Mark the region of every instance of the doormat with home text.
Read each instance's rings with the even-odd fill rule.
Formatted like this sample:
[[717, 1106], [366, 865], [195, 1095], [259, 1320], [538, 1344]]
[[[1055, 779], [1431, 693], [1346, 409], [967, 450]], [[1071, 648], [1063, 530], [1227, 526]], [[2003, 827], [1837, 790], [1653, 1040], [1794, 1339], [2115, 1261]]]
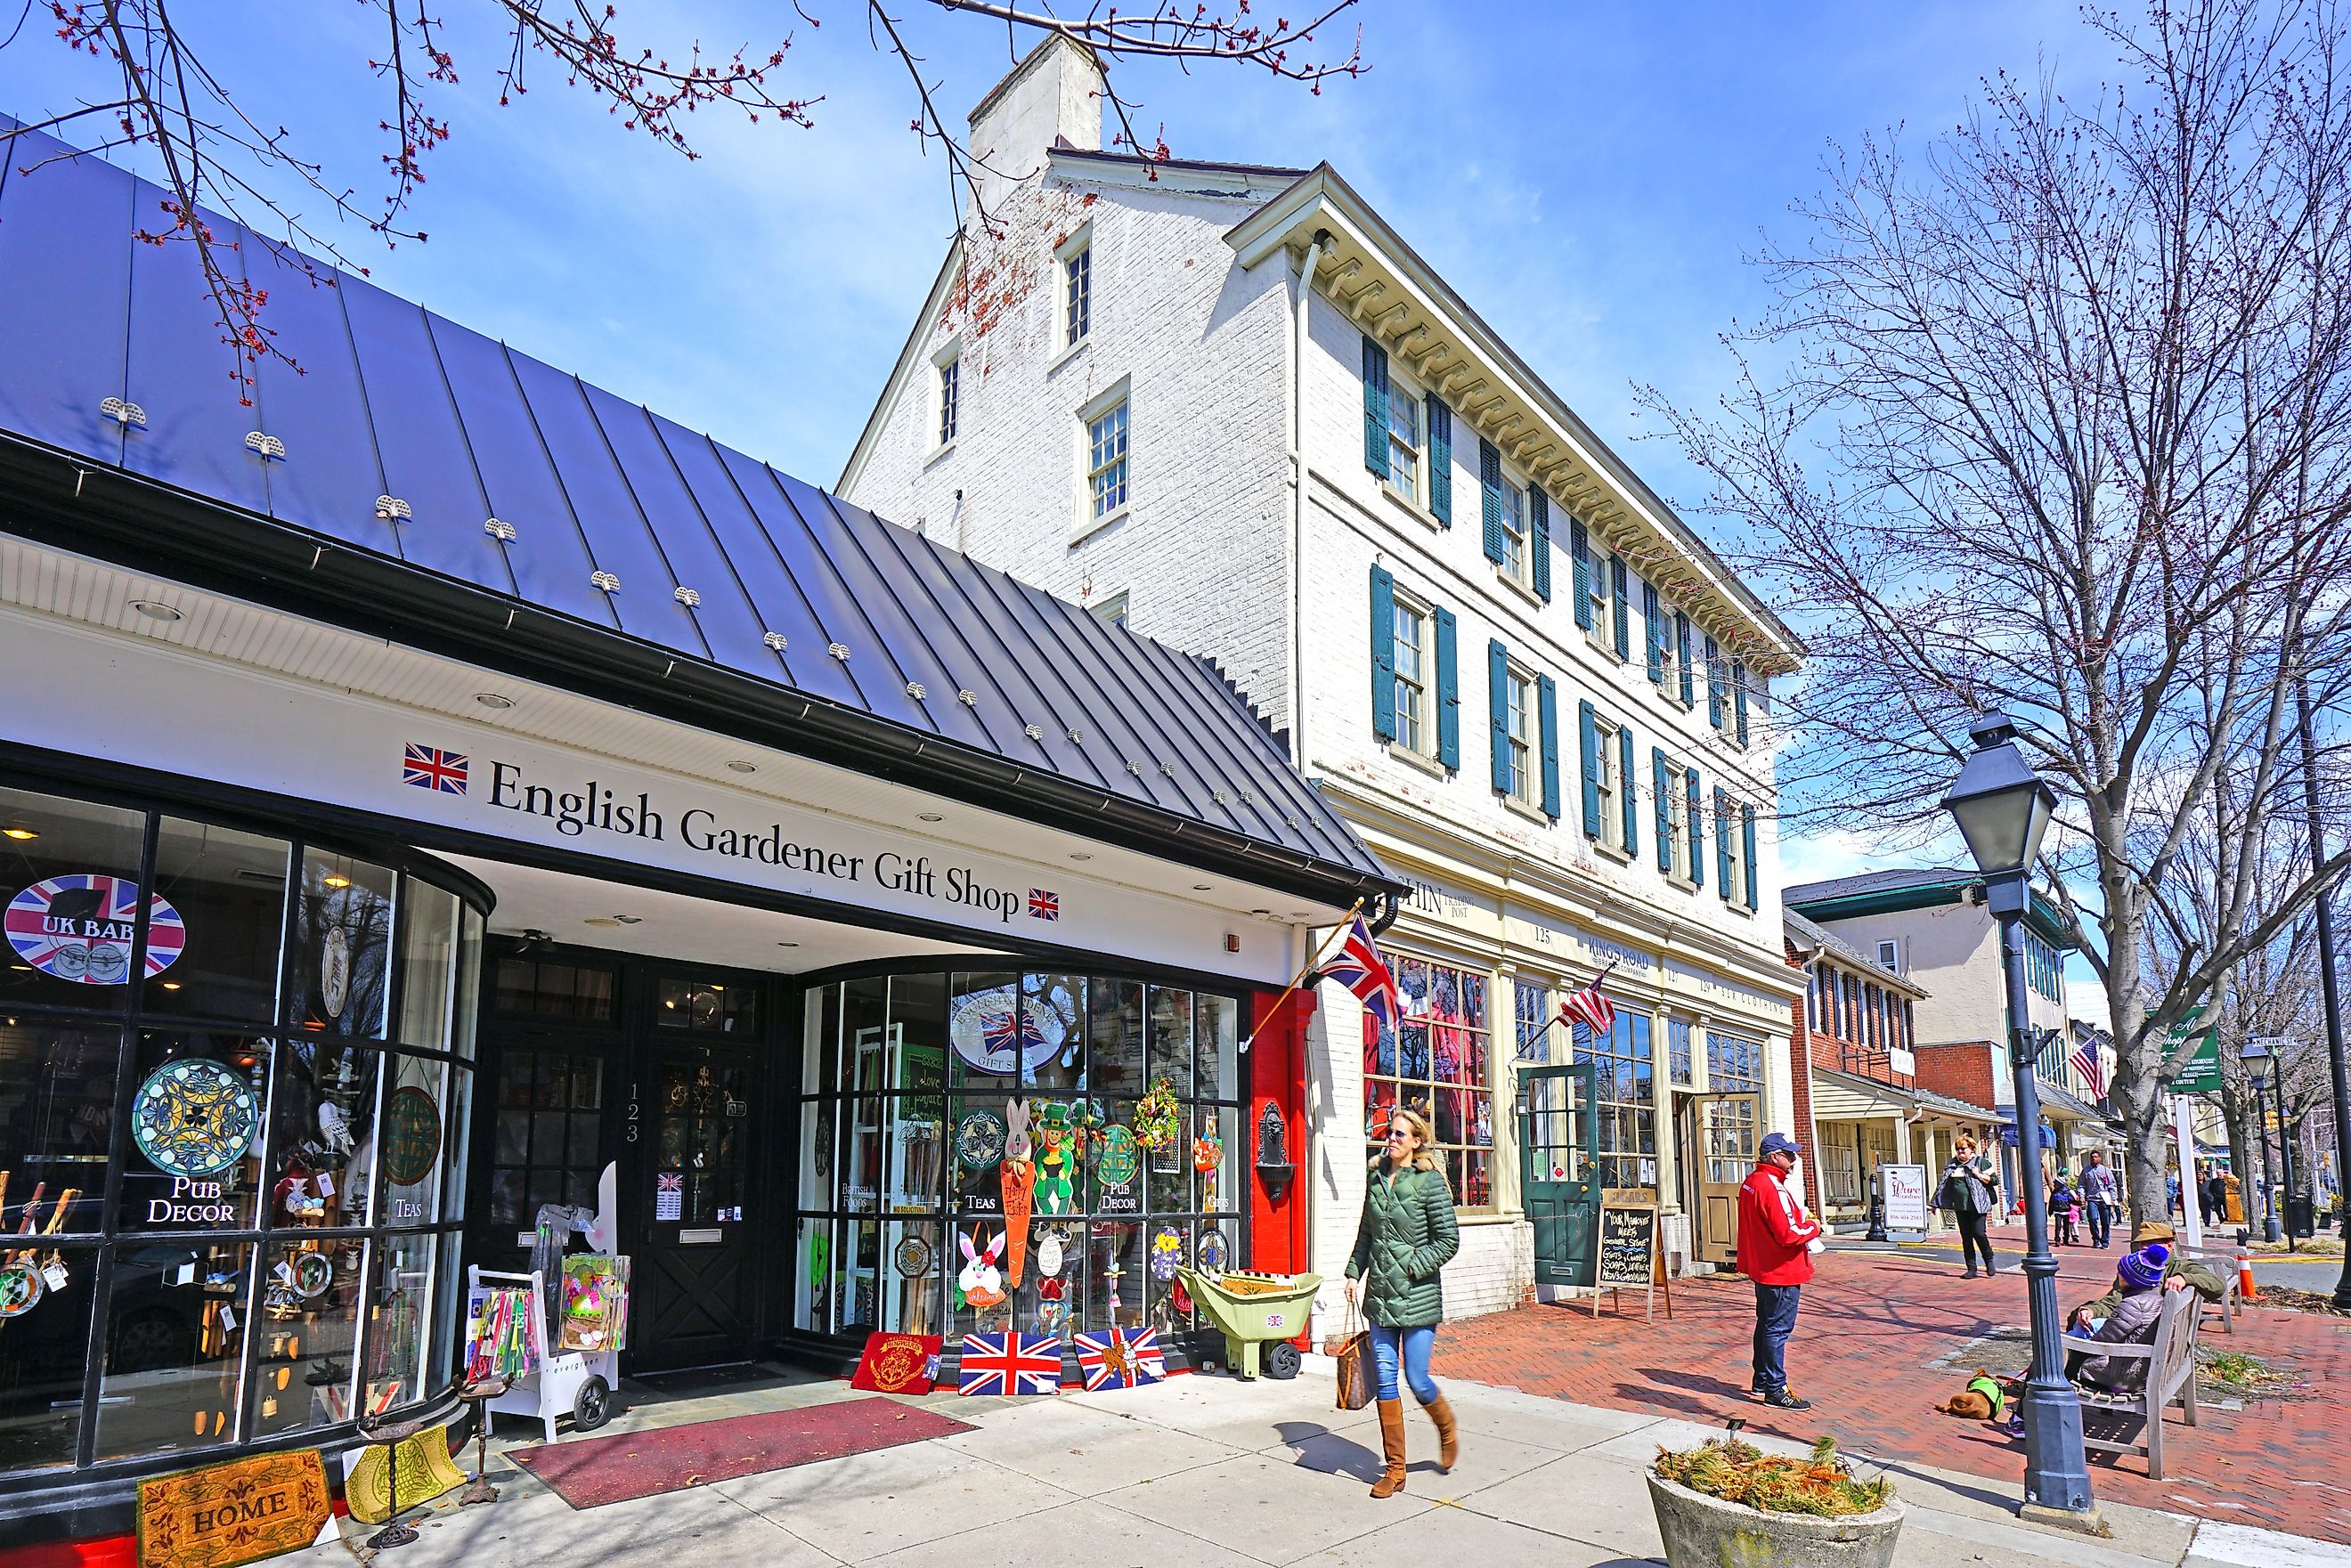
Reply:
[[976, 1429], [971, 1425], [885, 1397], [876, 1396], [593, 1438], [573, 1440], [509, 1454], [576, 1509], [593, 1508], [818, 1461], [896, 1447]]

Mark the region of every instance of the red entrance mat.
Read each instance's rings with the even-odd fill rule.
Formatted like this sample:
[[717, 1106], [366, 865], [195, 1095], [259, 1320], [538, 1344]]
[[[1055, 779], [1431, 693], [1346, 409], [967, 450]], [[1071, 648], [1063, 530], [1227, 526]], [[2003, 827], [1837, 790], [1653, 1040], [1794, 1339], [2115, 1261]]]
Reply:
[[977, 1428], [965, 1423], [884, 1397], [876, 1396], [564, 1443], [510, 1454], [576, 1509], [589, 1509], [835, 1458], [905, 1445]]

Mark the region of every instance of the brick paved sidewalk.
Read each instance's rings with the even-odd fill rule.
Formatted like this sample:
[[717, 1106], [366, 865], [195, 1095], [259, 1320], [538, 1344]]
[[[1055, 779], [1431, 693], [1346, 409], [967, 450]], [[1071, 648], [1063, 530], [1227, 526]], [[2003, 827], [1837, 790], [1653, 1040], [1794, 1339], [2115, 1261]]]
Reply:
[[[1738, 1277], [1677, 1283], [1674, 1321], [1644, 1324], [1636, 1297], [1626, 1319], [1604, 1314], [1596, 1324], [1583, 1306], [1538, 1305], [1449, 1324], [1439, 1333], [1436, 1373], [1616, 1409], [1662, 1413], [1716, 1426], [1737, 1415], [1755, 1430], [1803, 1438], [1828, 1431], [1852, 1452], [1917, 1461], [2020, 1485], [2023, 1450], [1996, 1427], [1936, 1412], [1972, 1369], [1930, 1370], [1927, 1364], [1995, 1330], [2029, 1321], [2017, 1241], [2000, 1246], [2001, 1277], [1965, 1281], [1958, 1267], [1926, 1252], [1827, 1252], [1811, 1285], [1787, 1354], [1792, 1383], [1814, 1406], [1802, 1415], [1772, 1411], [1748, 1399], [1753, 1289]], [[2093, 1487], [2105, 1499], [2351, 1543], [2351, 1479], [2343, 1461], [2351, 1429], [2351, 1322], [2256, 1308], [2240, 1315], [2234, 1337], [2209, 1327], [2205, 1344], [2251, 1353], [2297, 1373], [2309, 1386], [2294, 1396], [2223, 1412], [2205, 1404], [2195, 1430], [2173, 1421], [2167, 1479], [2151, 1480], [2143, 1457], [2091, 1456]], [[2061, 1311], [2099, 1293], [2117, 1253], [2066, 1248], [2061, 1250]]]

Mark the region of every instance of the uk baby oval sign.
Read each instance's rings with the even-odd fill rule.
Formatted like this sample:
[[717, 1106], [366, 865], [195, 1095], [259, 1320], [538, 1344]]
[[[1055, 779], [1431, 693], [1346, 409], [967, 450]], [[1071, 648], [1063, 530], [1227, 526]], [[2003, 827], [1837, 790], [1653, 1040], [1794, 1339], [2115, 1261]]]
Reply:
[[[129, 980], [136, 928], [140, 890], [134, 882], [104, 873], [78, 873], [48, 877], [19, 891], [5, 908], [5, 927], [8, 942], [19, 958], [42, 973], [68, 982], [118, 986]], [[150, 979], [170, 967], [181, 956], [187, 936], [180, 915], [159, 894], [147, 899], [149, 925], [144, 970]]]

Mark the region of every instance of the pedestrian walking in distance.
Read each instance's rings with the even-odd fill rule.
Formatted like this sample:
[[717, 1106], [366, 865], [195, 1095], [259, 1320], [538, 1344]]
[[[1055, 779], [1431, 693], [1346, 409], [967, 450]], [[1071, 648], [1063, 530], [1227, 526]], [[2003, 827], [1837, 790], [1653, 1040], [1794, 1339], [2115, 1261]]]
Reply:
[[1787, 1180], [1802, 1152], [1792, 1136], [1775, 1131], [1763, 1138], [1755, 1168], [1741, 1186], [1739, 1202], [1737, 1256], [1740, 1267], [1755, 1282], [1756, 1312], [1750, 1396], [1777, 1409], [1809, 1410], [1811, 1403], [1791, 1392], [1785, 1370], [1785, 1344], [1797, 1318], [1801, 1288], [1813, 1274], [1813, 1255], [1823, 1249], [1823, 1228], [1808, 1214]]
[[2093, 1245], [2104, 1249], [2109, 1245], [2112, 1219], [2120, 1207], [2118, 1188], [2113, 1170], [2105, 1165], [2103, 1152], [2093, 1150], [2085, 1155], [2080, 1181], [2083, 1200], [2087, 1215]]
[[1952, 1158], [1947, 1163], [1937, 1205], [1951, 1213], [1960, 1235], [1966, 1279], [1977, 1277], [1980, 1252], [1985, 1274], [1998, 1273], [1988, 1233], [1989, 1221], [1998, 1206], [1998, 1171], [1991, 1157], [1977, 1152], [1973, 1140], [1963, 1135], [1955, 1140]]
[[1377, 1408], [1384, 1447], [1384, 1470], [1370, 1490], [1374, 1498], [1387, 1498], [1405, 1487], [1406, 1441], [1400, 1396], [1400, 1375], [1434, 1422], [1440, 1440], [1439, 1471], [1448, 1473], [1458, 1458], [1458, 1431], [1453, 1411], [1428, 1373], [1436, 1330], [1443, 1316], [1440, 1270], [1459, 1249], [1454, 1200], [1439, 1164], [1428, 1149], [1434, 1138], [1428, 1123], [1415, 1111], [1398, 1108], [1391, 1112], [1384, 1151], [1370, 1166], [1358, 1235], [1346, 1272], [1351, 1301], [1361, 1291], [1361, 1311], [1369, 1329], [1376, 1378]]

